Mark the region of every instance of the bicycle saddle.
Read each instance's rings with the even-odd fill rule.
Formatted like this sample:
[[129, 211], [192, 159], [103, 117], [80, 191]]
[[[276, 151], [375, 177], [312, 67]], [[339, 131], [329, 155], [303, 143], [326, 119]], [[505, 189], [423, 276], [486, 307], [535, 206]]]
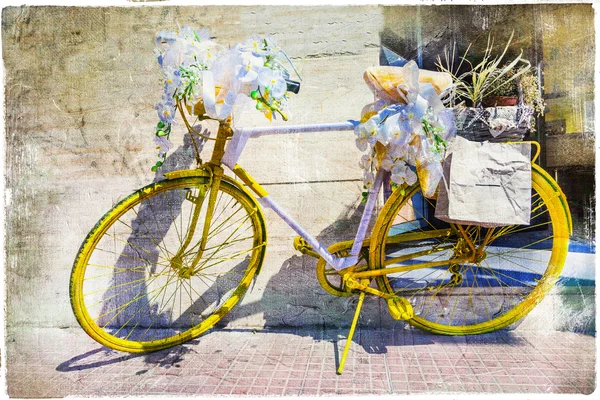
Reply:
[[[388, 66], [369, 67], [364, 73], [364, 78], [371, 91], [379, 98], [390, 101], [393, 103], [404, 103], [397, 89], [397, 86], [404, 83], [404, 67]], [[438, 95], [452, 85], [452, 78], [450, 74], [446, 73], [419, 69], [419, 83], [431, 83]]]

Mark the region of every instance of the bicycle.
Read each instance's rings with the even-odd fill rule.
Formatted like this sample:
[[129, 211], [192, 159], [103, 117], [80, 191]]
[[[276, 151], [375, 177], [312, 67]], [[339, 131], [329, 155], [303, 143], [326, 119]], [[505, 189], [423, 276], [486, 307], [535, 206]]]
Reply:
[[[207, 137], [194, 129], [185, 116], [184, 104], [178, 102], [177, 107], [191, 135], [216, 142], [210, 160], [203, 163], [194, 141], [197, 168], [165, 173], [166, 179], [141, 188], [118, 203], [94, 226], [81, 246], [74, 263], [70, 284], [70, 297], [75, 316], [84, 330], [99, 343], [116, 350], [135, 353], [161, 350], [191, 340], [211, 328], [237, 304], [259, 272], [266, 253], [267, 233], [262, 207], [269, 207], [298, 234], [293, 244], [298, 251], [316, 258], [317, 280], [328, 293], [338, 296], [359, 296], [338, 371], [342, 372], [366, 294], [383, 298], [392, 317], [431, 332], [449, 335], [481, 334], [503, 328], [519, 320], [535, 307], [558, 279], [566, 257], [572, 222], [565, 196], [551, 176], [534, 163], [539, 154], [539, 145], [532, 162], [531, 225], [488, 228], [441, 223], [433, 217], [434, 201], [421, 196], [419, 183], [397, 188], [385, 202], [368, 238], [366, 232], [385, 178], [381, 169], [368, 195], [355, 240], [336, 243], [326, 248], [291, 218], [236, 161], [248, 140], [261, 135], [352, 130], [350, 122], [232, 130], [231, 118], [220, 121], [216, 138]], [[238, 180], [225, 175], [223, 165], [229, 167]]]

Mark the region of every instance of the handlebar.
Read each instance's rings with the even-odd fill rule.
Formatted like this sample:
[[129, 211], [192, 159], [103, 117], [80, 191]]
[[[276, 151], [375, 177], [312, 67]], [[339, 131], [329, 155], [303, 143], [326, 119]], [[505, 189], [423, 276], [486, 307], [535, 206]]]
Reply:
[[287, 91], [291, 92], [295, 94], [298, 94], [300, 89], [300, 82], [295, 81], [286, 79], [287, 87]]

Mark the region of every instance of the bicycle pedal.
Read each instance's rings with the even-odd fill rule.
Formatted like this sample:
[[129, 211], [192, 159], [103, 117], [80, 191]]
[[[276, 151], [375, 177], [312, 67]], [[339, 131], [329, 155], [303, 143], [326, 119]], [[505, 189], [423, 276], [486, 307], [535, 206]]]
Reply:
[[413, 318], [414, 314], [413, 309], [411, 305], [407, 299], [398, 297], [387, 300], [388, 310], [392, 318], [399, 320], [408, 320]]
[[313, 257], [318, 258], [321, 256], [313, 250], [311, 246], [307, 243], [305, 239], [300, 236], [296, 236], [293, 241], [293, 245], [295, 249], [303, 254], [305, 254]]

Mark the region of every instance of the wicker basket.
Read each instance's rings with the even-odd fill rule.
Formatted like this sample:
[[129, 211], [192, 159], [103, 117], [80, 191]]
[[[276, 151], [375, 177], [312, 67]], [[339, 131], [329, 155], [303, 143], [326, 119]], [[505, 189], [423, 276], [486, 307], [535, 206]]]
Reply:
[[[521, 141], [531, 128], [531, 117], [533, 110], [522, 105], [515, 106], [506, 106], [483, 108], [473, 108], [469, 107], [453, 109], [455, 122], [457, 130], [457, 135], [472, 141], [481, 142], [485, 141], [496, 142]], [[507, 128], [494, 138], [489, 127], [500, 124]]]

